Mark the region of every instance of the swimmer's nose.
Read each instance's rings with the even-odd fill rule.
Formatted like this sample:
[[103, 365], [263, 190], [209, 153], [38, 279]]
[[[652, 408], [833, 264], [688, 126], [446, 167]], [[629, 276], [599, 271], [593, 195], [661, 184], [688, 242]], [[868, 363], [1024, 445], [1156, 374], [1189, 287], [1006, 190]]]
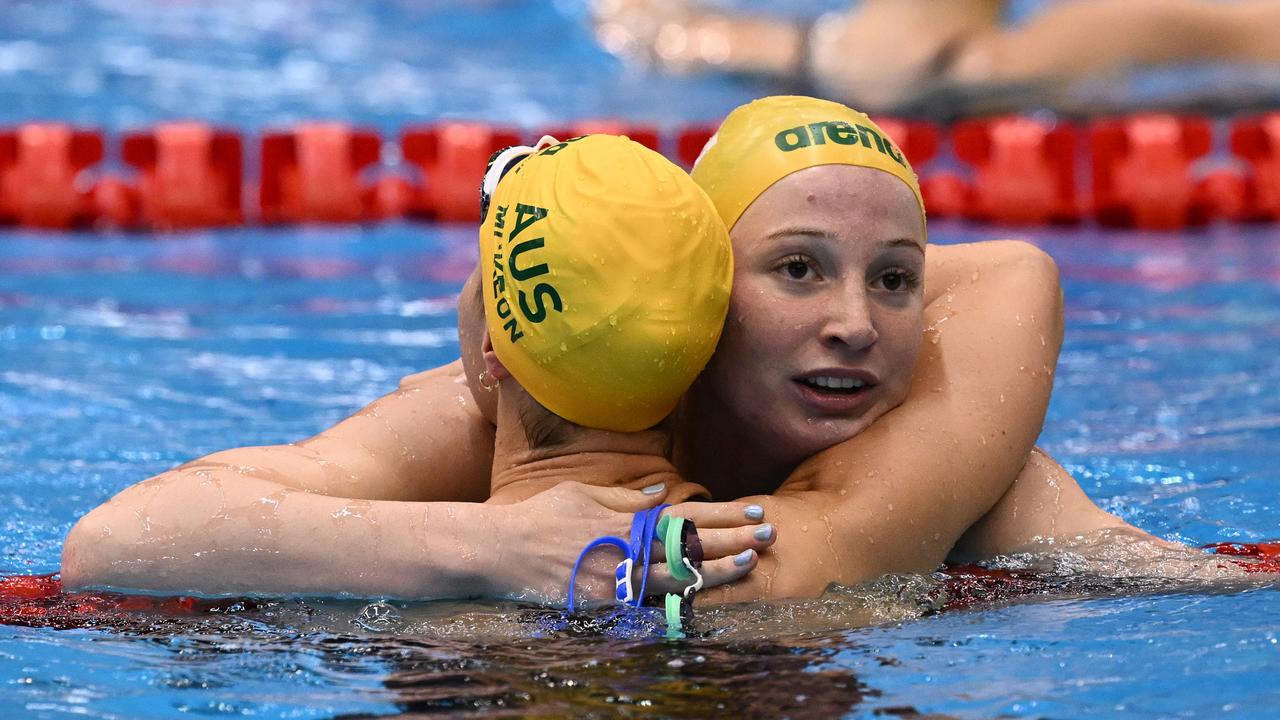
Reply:
[[826, 310], [827, 317], [822, 330], [824, 344], [839, 349], [846, 349], [856, 352], [871, 347], [879, 337], [872, 321], [870, 310], [870, 301], [864, 284], [859, 282], [850, 282], [831, 298], [831, 303]]

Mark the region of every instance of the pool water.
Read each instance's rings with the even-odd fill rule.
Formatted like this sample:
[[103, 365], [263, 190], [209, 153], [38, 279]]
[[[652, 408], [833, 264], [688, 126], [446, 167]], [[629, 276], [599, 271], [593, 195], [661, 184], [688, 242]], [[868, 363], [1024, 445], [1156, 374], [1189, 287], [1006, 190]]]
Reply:
[[[1271, 588], [1213, 592], [1168, 586], [1058, 594], [962, 611], [930, 612], [915, 600], [931, 588], [931, 578], [894, 578], [813, 601], [703, 610], [698, 623], [709, 635], [675, 643], [610, 638], [584, 631], [548, 635], [530, 607], [446, 603], [397, 606], [398, 619], [383, 627], [360, 625], [361, 602], [284, 601], [193, 618], [148, 617], [114, 628], [65, 630], [0, 626], [0, 707], [5, 717], [165, 718], [184, 714], [290, 718], [355, 717], [429, 712], [510, 716], [755, 716], [1267, 717], [1280, 702], [1280, 594]], [[233, 446], [295, 441], [333, 423], [395, 386], [400, 377], [455, 358], [455, 296], [475, 257], [474, 227], [391, 223], [378, 226], [232, 230], [159, 236], [0, 232], [0, 574], [56, 572], [63, 536], [79, 516], [132, 482], [204, 453]], [[251, 130], [304, 118], [338, 117], [391, 129], [441, 115], [536, 122], [610, 113], [671, 123], [710, 119], [767, 88], [744, 80], [656, 79], [628, 71], [590, 45], [575, 2], [307, 3], [128, 3], [123, 2], [11, 4], [0, 11], [0, 122], [53, 117], [118, 128], [191, 114]], [[1073, 228], [1023, 233], [1055, 257], [1063, 272], [1067, 326], [1054, 399], [1040, 441], [1103, 507], [1160, 536], [1194, 544], [1280, 537], [1280, 354], [1280, 228], [1223, 226], [1166, 235]], [[930, 238], [943, 243], [1009, 236], [1009, 230], [938, 223]], [[495, 41], [494, 17], [548, 48], [537, 62], [524, 63], [520, 46]], [[579, 73], [578, 86], [559, 81], [568, 67]], [[480, 43], [488, 56], [461, 52]]]
[[[895, 585], [803, 603], [703, 613], [715, 636], [675, 644], [588, 638], [542, 638], [529, 610], [507, 606], [407, 605], [390, 631], [368, 631], [355, 623], [361, 603], [283, 602], [255, 611], [94, 631], [0, 627], [0, 702], [42, 715], [82, 712], [99, 717], [166, 717], [180, 711], [294, 718], [438, 708], [611, 715], [625, 710], [699, 716], [724, 708], [754, 714], [872, 713], [898, 707], [955, 715], [1176, 717], [1186, 713], [1264, 715], [1278, 699], [1280, 594], [1271, 589], [1225, 594], [1171, 592], [1054, 597], [918, 618], [919, 608], [891, 603]], [[0, 574], [56, 571], [62, 537], [77, 517], [128, 484], [200, 454], [237, 445], [291, 441], [319, 430], [394, 387], [400, 376], [456, 358], [454, 299], [475, 252], [470, 227], [392, 224], [369, 228], [254, 230], [178, 235], [154, 243], [134, 237], [3, 233], [0, 245]], [[1276, 462], [1280, 439], [1280, 259], [1280, 232], [1260, 226], [1157, 235], [1079, 230], [1031, 234], [1063, 268], [1068, 324], [1056, 392], [1041, 441], [1104, 507], [1160, 536], [1196, 543], [1280, 536]], [[942, 242], [993, 237], [999, 230], [938, 224], [932, 236]]]

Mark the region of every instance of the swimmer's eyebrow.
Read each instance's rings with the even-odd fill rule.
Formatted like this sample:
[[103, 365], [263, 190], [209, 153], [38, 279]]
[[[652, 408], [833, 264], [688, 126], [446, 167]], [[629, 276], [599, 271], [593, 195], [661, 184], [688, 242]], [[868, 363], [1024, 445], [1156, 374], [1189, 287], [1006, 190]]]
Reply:
[[920, 243], [916, 240], [908, 238], [897, 238], [899, 239], [888, 240], [881, 243], [881, 248], [903, 247], [907, 247], [918, 251], [923, 254], [924, 250]]
[[794, 236], [811, 237], [819, 239], [830, 239], [833, 237], [828, 233], [818, 229], [799, 227], [788, 227], [773, 232], [765, 237], [770, 240]]
[[[800, 227], [789, 227], [772, 232], [765, 238], [771, 240], [796, 236], [830, 240], [834, 237], [829, 233], [819, 229]], [[884, 241], [879, 244], [882, 249], [887, 249], [900, 246], [914, 249], [923, 254], [924, 250], [919, 241], [903, 237]]]

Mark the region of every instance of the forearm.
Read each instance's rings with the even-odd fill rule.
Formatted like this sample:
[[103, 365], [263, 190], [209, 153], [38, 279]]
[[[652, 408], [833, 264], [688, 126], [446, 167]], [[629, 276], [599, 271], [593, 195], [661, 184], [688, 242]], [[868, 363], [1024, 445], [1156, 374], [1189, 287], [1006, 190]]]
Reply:
[[1075, 540], [1103, 530], [1124, 530], [1134, 537], [1142, 537], [1154, 542], [1163, 542], [1100, 508], [1087, 496], [1073, 477], [1051, 457], [1038, 448], [1032, 453], [1026, 465], [1006, 493], [992, 509], [968, 530], [953, 549], [948, 559], [953, 562], [971, 562], [1038, 547], [1048, 547]]
[[[884, 557], [882, 551], [889, 549], [895, 539], [876, 532], [859, 533], [860, 542], [849, 542], [845, 531], [849, 525], [844, 509], [823, 493], [804, 492], [793, 494], [743, 497], [736, 502], [754, 504], [763, 508], [763, 516], [779, 529], [772, 545], [760, 552], [758, 565], [751, 574], [731, 585], [700, 593], [700, 600], [708, 603], [743, 602], [752, 600], [817, 597], [832, 583], [851, 585], [875, 578], [887, 572], [906, 571], [896, 559]], [[931, 571], [934, 565], [924, 564], [912, 570]]]
[[494, 543], [495, 529], [507, 518], [504, 509], [466, 503], [422, 503], [352, 500], [298, 491], [264, 479], [215, 470], [177, 470], [136, 485], [79, 520], [64, 544], [62, 574], [67, 588], [106, 587], [164, 593], [190, 593], [214, 595], [308, 595], [410, 598], [414, 599], [470, 597], [501, 593], [487, 584], [488, 568], [501, 557], [502, 545]]
[[955, 80], [966, 83], [1000, 82], [1084, 75], [1133, 66], [1183, 61], [1228, 60], [1251, 62], [1273, 62], [1279, 59], [1280, 5], [1272, 0], [1257, 0], [1228, 3], [1199, 0], [1084, 0], [1060, 4], [1036, 15], [1023, 27], [994, 32], [972, 39], [959, 56], [954, 69]]

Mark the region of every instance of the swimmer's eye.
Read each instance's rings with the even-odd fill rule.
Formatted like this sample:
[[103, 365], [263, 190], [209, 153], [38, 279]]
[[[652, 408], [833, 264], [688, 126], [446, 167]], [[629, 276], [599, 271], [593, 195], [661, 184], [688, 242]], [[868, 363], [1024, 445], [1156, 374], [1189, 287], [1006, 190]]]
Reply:
[[919, 284], [919, 274], [912, 270], [895, 268], [881, 274], [877, 280], [884, 289], [893, 292], [909, 292], [915, 290]]
[[816, 266], [813, 260], [803, 255], [796, 254], [787, 256], [781, 259], [774, 270], [782, 273], [790, 279], [799, 280], [812, 279], [818, 275]]

